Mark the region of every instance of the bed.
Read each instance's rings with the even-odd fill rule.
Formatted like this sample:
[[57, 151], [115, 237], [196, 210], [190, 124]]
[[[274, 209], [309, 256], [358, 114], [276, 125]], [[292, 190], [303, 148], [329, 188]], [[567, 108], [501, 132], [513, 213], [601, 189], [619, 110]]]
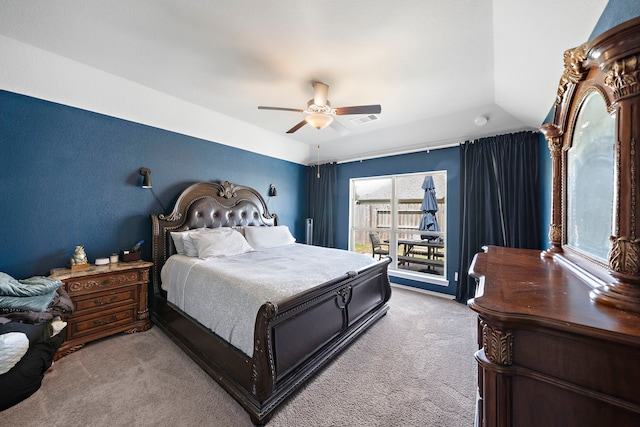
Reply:
[[[263, 425], [268, 422], [276, 408], [340, 352], [386, 313], [391, 292], [387, 272], [390, 259], [346, 260], [336, 258], [338, 252], [360, 256], [347, 251], [313, 247], [296, 243], [270, 248], [260, 248], [260, 241], [279, 241], [279, 237], [257, 240], [255, 235], [284, 236], [277, 215], [270, 213], [262, 196], [254, 189], [225, 181], [220, 183], [202, 182], [191, 185], [178, 196], [173, 209], [168, 215], [152, 215], [153, 290], [150, 300], [151, 320], [157, 325], [233, 397], [249, 414], [254, 425]], [[230, 235], [229, 229], [241, 234], [258, 248], [233, 256], [190, 258], [179, 254], [174, 237], [183, 234], [225, 235]], [[258, 282], [281, 281], [282, 287], [277, 286], [273, 298], [245, 294], [243, 287], [231, 273], [236, 269], [243, 278], [254, 275], [242, 269], [251, 264]], [[240, 325], [223, 325], [241, 317], [234, 303], [227, 302], [224, 289], [238, 293], [248, 310], [253, 310], [249, 342]], [[206, 283], [184, 285], [184, 274], [203, 278], [208, 264], [223, 270], [223, 275]], [[186, 297], [183, 287], [224, 290], [204, 305], [204, 297]], [[312, 263], [317, 256], [309, 251], [332, 251], [323, 265], [315, 268]], [[207, 316], [207, 311], [224, 314], [223, 319], [198, 321], [199, 316]], [[205, 306], [204, 314], [195, 314], [187, 307], [189, 299], [195, 305]], [[298, 282], [309, 281], [312, 276], [319, 282], [299, 287]], [[332, 271], [341, 271], [333, 277], [326, 276]], [[288, 252], [294, 257], [289, 261], [284, 260]], [[281, 270], [284, 275], [276, 276], [274, 270]]]

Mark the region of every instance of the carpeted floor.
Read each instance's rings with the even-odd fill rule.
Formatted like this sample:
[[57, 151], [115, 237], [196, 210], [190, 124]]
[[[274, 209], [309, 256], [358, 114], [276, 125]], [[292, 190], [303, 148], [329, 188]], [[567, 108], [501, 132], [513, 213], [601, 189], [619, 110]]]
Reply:
[[[343, 426], [357, 427], [388, 426], [429, 426], [460, 427], [473, 426], [477, 379], [477, 370], [473, 354], [476, 349], [476, 317], [469, 308], [452, 300], [394, 287], [388, 314], [276, 411], [268, 427]], [[0, 414], [0, 424], [10, 426], [194, 426], [232, 427], [253, 425], [245, 411], [156, 327], [146, 332], [128, 335], [122, 334], [87, 345], [83, 349], [56, 362], [52, 370], [46, 374], [41, 388], [33, 396]]]

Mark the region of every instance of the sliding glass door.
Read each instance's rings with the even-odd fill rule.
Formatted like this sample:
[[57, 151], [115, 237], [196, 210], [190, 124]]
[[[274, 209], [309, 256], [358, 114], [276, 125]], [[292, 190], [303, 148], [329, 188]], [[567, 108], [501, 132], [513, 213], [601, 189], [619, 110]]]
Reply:
[[381, 177], [352, 179], [350, 193], [350, 250], [371, 255], [376, 258], [389, 254], [393, 260], [391, 269], [417, 277], [446, 278], [446, 171], [413, 174], [396, 175]]

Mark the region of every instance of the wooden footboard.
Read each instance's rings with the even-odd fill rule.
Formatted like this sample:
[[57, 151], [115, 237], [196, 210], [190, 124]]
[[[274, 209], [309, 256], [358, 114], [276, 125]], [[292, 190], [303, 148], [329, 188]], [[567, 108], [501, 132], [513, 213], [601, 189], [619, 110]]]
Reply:
[[352, 272], [294, 297], [275, 304], [264, 304], [257, 316], [251, 392], [266, 410], [272, 401], [276, 403], [294, 390], [297, 384], [315, 372], [335, 354], [351, 342], [372, 323], [385, 314], [388, 309], [386, 304], [391, 294], [386, 270], [391, 259], [387, 258], [358, 272]]

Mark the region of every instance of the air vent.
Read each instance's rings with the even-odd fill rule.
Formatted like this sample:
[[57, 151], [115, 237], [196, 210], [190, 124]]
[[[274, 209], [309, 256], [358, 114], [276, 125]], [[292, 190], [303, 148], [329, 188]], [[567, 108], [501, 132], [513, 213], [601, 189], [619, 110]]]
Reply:
[[380, 119], [377, 115], [373, 114], [369, 115], [356, 118], [350, 120], [353, 124], [358, 125], [359, 125], [370, 122], [376, 120]]

